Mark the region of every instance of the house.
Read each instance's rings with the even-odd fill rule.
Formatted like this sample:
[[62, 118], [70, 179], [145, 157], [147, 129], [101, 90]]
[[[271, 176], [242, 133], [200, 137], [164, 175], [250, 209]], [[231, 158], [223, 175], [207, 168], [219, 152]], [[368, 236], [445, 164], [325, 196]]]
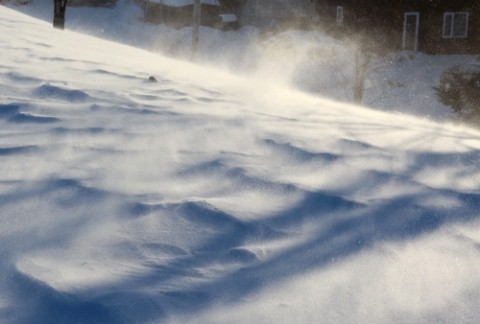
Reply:
[[384, 47], [390, 50], [401, 50], [420, 51], [430, 54], [480, 54], [480, 1], [470, 0], [376, 0], [315, 0], [315, 9], [327, 31], [338, 34], [350, 34], [357, 31], [364, 31], [375, 39], [379, 47]]
[[68, 0], [67, 4], [68, 6], [77, 7], [114, 7], [116, 4], [117, 0]]
[[[242, 25], [248, 25], [257, 27], [263, 29], [271, 29], [284, 26], [295, 27], [303, 27], [309, 24], [313, 16], [314, 0], [201, 0], [201, 23], [202, 25], [225, 29], [234, 29], [238, 28]], [[193, 0], [144, 0], [144, 5], [145, 19], [150, 22], [157, 23], [164, 23], [176, 27], [185, 27], [191, 24], [193, 12]]]
[[[145, 16], [145, 20], [154, 23], [162, 23], [177, 28], [181, 28], [191, 26], [193, 18], [193, 14], [194, 0], [145, 0], [143, 8]], [[241, 0], [200, 0], [201, 7], [200, 24], [206, 26], [223, 29], [233, 29], [239, 27], [238, 22], [239, 5]]]
[[278, 27], [286, 25], [288, 26], [299, 27], [306, 26], [310, 21], [312, 17], [314, 5], [314, 0], [243, 0], [240, 18], [240, 23], [243, 25], [250, 25], [265, 29]]

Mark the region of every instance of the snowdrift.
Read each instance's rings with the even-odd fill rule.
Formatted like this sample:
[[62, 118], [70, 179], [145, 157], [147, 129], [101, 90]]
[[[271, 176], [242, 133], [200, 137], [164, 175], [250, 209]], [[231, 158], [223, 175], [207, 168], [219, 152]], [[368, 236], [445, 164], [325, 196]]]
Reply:
[[383, 113], [310, 96], [261, 79], [243, 79], [221, 71], [177, 61], [130, 47], [73, 33], [56, 31], [49, 25], [0, 6], [0, 322], [5, 323], [182, 323], [293, 323], [375, 323], [476, 322], [480, 320], [480, 210], [480, 133], [473, 130], [396, 114]]

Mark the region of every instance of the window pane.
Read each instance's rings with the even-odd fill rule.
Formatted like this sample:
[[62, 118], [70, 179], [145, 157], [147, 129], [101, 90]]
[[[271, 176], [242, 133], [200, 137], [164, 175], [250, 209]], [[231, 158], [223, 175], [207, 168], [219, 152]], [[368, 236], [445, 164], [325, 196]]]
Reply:
[[466, 13], [456, 13], [454, 17], [453, 31], [453, 35], [451, 36], [458, 37], [463, 37], [467, 36], [467, 32], [468, 14]]
[[452, 35], [452, 28], [453, 18], [453, 14], [449, 13], [448, 13], [444, 15], [444, 29], [443, 33], [444, 37], [451, 37]]
[[343, 11], [343, 7], [341, 6], [337, 6], [337, 13], [336, 22], [340, 24], [343, 23], [344, 16]]

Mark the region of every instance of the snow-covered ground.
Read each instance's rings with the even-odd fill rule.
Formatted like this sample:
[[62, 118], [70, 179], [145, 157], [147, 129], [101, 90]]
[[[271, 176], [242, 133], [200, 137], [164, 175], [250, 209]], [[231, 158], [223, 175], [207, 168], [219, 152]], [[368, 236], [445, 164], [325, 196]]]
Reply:
[[[197, 62], [234, 71], [247, 77], [251, 76], [272, 79], [311, 93], [347, 102], [352, 101], [353, 93], [354, 50], [346, 44], [327, 36], [321, 31], [285, 31], [277, 34], [263, 33], [252, 27], [244, 27], [237, 31], [224, 32], [202, 26], [200, 38], [200, 47], [193, 59]], [[438, 84], [441, 73], [452, 66], [477, 62], [479, 57], [472, 55], [429, 55], [407, 52], [375, 58], [370, 65], [366, 81], [366, 90], [362, 105], [385, 111], [400, 112], [440, 121], [456, 119], [451, 109], [439, 102], [433, 88]], [[68, 29], [131, 45], [173, 57], [190, 60], [192, 56], [191, 50], [192, 36], [191, 28], [174, 29], [161, 25], [148, 24], [143, 21], [143, 12], [139, 4], [132, 0], [118, 0], [116, 8], [88, 8], [68, 7], [66, 25]], [[29, 6], [14, 6], [15, 9], [50, 22], [53, 14], [53, 0], [32, 0]], [[177, 4], [185, 4], [182, 0]]]
[[51, 23], [37, 20], [0, 5], [0, 323], [476, 323], [480, 321], [480, 133], [472, 129], [395, 113], [386, 113], [324, 99], [292, 89], [286, 82], [250, 76], [246, 78], [216, 69], [183, 62], [132, 47], [52, 28]]

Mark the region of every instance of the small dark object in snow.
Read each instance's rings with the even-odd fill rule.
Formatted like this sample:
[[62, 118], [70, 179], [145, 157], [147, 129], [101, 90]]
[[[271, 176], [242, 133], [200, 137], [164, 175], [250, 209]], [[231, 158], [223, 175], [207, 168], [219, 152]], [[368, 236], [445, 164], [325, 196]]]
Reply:
[[157, 79], [153, 76], [149, 76], [148, 80], [151, 82], [158, 82]]

